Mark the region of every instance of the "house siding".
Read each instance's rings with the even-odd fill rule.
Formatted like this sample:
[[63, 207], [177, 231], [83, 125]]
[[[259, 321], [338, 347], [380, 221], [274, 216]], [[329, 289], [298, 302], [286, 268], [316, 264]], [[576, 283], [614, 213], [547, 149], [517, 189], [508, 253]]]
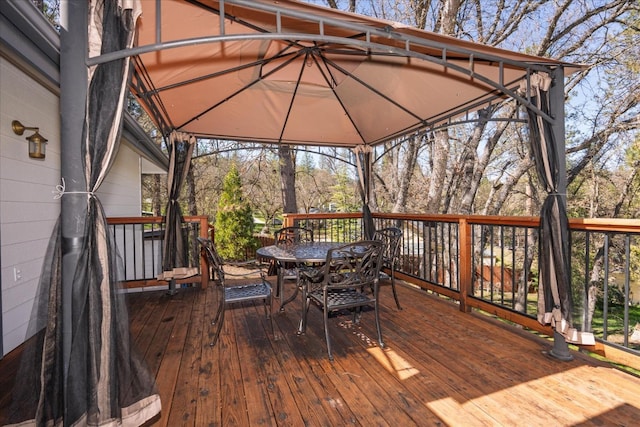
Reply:
[[[60, 210], [60, 202], [54, 199], [52, 191], [60, 181], [60, 143], [59, 98], [4, 58], [0, 58], [0, 89], [2, 95], [0, 99], [0, 244], [2, 322], [3, 355], [20, 345], [25, 339], [46, 248]], [[39, 133], [49, 140], [44, 161], [28, 158], [28, 144], [24, 138], [32, 134], [27, 130], [21, 137], [13, 133], [11, 126], [12, 120], [20, 120], [23, 125], [39, 127]]]
[[[0, 57], [0, 274], [2, 319], [2, 357], [28, 339], [27, 332], [47, 245], [60, 211], [60, 201], [54, 198], [56, 186], [60, 184], [60, 114], [58, 96], [45, 88], [5, 58]], [[108, 216], [139, 216], [141, 212], [141, 157], [124, 142], [108, 175], [97, 193]], [[32, 134], [27, 130], [23, 136], [15, 135], [11, 128], [11, 120], [19, 120], [26, 126], [37, 126], [43, 136], [49, 140], [45, 161], [29, 158], [26, 137]]]
[[99, 198], [108, 217], [137, 216], [141, 216], [141, 163], [140, 156], [126, 144], [121, 144], [115, 162], [105, 180], [97, 192]]

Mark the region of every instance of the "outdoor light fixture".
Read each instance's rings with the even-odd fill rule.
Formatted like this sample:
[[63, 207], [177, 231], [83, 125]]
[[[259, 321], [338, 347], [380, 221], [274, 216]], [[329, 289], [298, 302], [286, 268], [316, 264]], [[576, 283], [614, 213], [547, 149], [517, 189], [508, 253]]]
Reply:
[[19, 122], [21, 121], [15, 120], [12, 123], [12, 128], [15, 134], [19, 135], [23, 135], [25, 130], [31, 130], [36, 131], [30, 136], [25, 138], [29, 144], [29, 157], [37, 159], [44, 159], [45, 157], [46, 145], [48, 140], [38, 133], [39, 129], [38, 127], [26, 127]]

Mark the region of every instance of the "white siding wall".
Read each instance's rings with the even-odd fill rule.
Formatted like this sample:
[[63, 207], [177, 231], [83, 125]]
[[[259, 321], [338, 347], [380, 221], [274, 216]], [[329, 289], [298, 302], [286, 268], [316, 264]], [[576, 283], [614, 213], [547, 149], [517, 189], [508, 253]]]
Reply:
[[116, 160], [104, 182], [102, 184], [97, 193], [100, 200], [108, 217], [137, 216], [141, 216], [141, 163], [139, 155], [123, 142], [120, 146]]
[[[25, 340], [34, 299], [47, 244], [60, 210], [60, 201], [53, 198], [53, 190], [60, 182], [60, 143], [59, 98], [44, 88], [6, 60], [0, 57], [0, 253], [3, 356], [19, 345]], [[140, 198], [140, 156], [125, 144], [121, 144], [117, 159], [107, 178], [99, 190], [98, 194], [108, 216], [139, 216], [141, 211]], [[23, 136], [15, 135], [11, 128], [11, 120], [19, 120], [26, 126], [38, 126], [43, 136], [49, 140], [45, 161], [29, 159], [26, 137], [32, 134], [26, 130]]]
[[[24, 341], [45, 252], [55, 222], [59, 214], [60, 204], [58, 200], [54, 200], [52, 191], [60, 181], [60, 136], [59, 100], [57, 96], [41, 86], [3, 58], [0, 58], [0, 240], [1, 247], [0, 260], [1, 267], [3, 349], [5, 354]], [[49, 140], [44, 161], [29, 158], [26, 137], [33, 133], [27, 130], [22, 137], [14, 134], [11, 127], [12, 120], [20, 120], [23, 125], [40, 127], [39, 133]]]

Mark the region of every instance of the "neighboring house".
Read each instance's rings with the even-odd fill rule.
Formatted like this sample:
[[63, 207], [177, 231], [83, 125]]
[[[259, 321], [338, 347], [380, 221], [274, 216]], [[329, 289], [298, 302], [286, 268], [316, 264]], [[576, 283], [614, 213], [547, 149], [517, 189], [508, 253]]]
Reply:
[[[24, 342], [47, 245], [60, 210], [60, 200], [54, 198], [56, 186], [61, 185], [60, 166], [60, 142], [59, 67], [60, 42], [58, 33], [29, 1], [23, 0], [1, 0], [0, 5], [0, 276], [0, 306], [2, 314], [0, 321], [0, 358]], [[130, 116], [125, 116], [122, 142], [116, 161], [98, 192], [107, 216], [141, 216], [141, 173], [163, 173], [167, 169], [168, 159]], [[48, 139], [45, 160], [30, 159], [26, 139], [33, 131], [26, 131], [21, 137], [12, 131], [12, 120], [19, 120], [24, 126], [38, 127], [41, 135]]]

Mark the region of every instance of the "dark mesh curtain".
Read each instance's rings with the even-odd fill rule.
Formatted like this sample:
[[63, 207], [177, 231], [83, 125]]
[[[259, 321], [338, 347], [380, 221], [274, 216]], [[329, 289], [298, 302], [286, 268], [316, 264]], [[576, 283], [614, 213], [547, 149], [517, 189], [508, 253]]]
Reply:
[[163, 272], [159, 279], [169, 280], [174, 278], [187, 277], [197, 273], [197, 268], [189, 268], [187, 240], [183, 230], [184, 221], [179, 199], [183, 184], [186, 179], [190, 166], [192, 154], [195, 143], [195, 137], [179, 132], [172, 132], [169, 138], [168, 148], [170, 156], [168, 179], [167, 183], [169, 200], [166, 208], [163, 262]]
[[[538, 321], [542, 324], [549, 324], [569, 342], [578, 343], [591, 340], [587, 335], [576, 331], [572, 326], [572, 312], [573, 304], [571, 282], [570, 250], [571, 245], [568, 221], [563, 195], [558, 192], [559, 173], [557, 147], [551, 124], [540, 115], [531, 109], [527, 109], [529, 121], [530, 139], [530, 150], [535, 159], [538, 176], [547, 193], [540, 215], [540, 253], [538, 309]], [[552, 81], [550, 76], [538, 73], [531, 76], [529, 94], [532, 102], [543, 114], [550, 115], [549, 100], [549, 91]]]
[[363, 231], [365, 239], [372, 239], [375, 231], [375, 227], [372, 214], [369, 206], [370, 198], [371, 172], [371, 168], [372, 164], [371, 159], [372, 148], [368, 146], [358, 146], [353, 149], [355, 155], [359, 180], [359, 184], [358, 188], [361, 196], [363, 217]]
[[[117, 153], [122, 124], [123, 102], [128, 82], [129, 58], [110, 62], [90, 68], [82, 151], [87, 188], [84, 194], [62, 194], [61, 197], [87, 197], [87, 205], [83, 245], [73, 280], [71, 315], [71, 351], [68, 364], [64, 365], [62, 354], [61, 260], [62, 256], [59, 225], [55, 228], [43, 270], [40, 293], [42, 301], [37, 310], [41, 317], [32, 323], [39, 331], [26, 347], [15, 393], [18, 401], [11, 418], [12, 422], [27, 421], [36, 425], [140, 425], [160, 412], [160, 403], [153, 378], [141, 359], [132, 351], [127, 309], [118, 285], [115, 248], [108, 230], [104, 211], [95, 193], [106, 175]], [[89, 28], [90, 57], [131, 47], [138, 13], [120, 7], [117, 1], [93, 0], [90, 5]], [[39, 307], [47, 307], [46, 314]]]
[[57, 221], [45, 255], [37, 294], [27, 333], [31, 337], [23, 346], [20, 366], [16, 374], [16, 381], [12, 394], [12, 406], [8, 419], [9, 423], [21, 423], [43, 425], [49, 423], [58, 425], [62, 421], [64, 410], [63, 388], [64, 368], [62, 352], [62, 315], [61, 311], [62, 293], [61, 265], [62, 261], [60, 220]]

